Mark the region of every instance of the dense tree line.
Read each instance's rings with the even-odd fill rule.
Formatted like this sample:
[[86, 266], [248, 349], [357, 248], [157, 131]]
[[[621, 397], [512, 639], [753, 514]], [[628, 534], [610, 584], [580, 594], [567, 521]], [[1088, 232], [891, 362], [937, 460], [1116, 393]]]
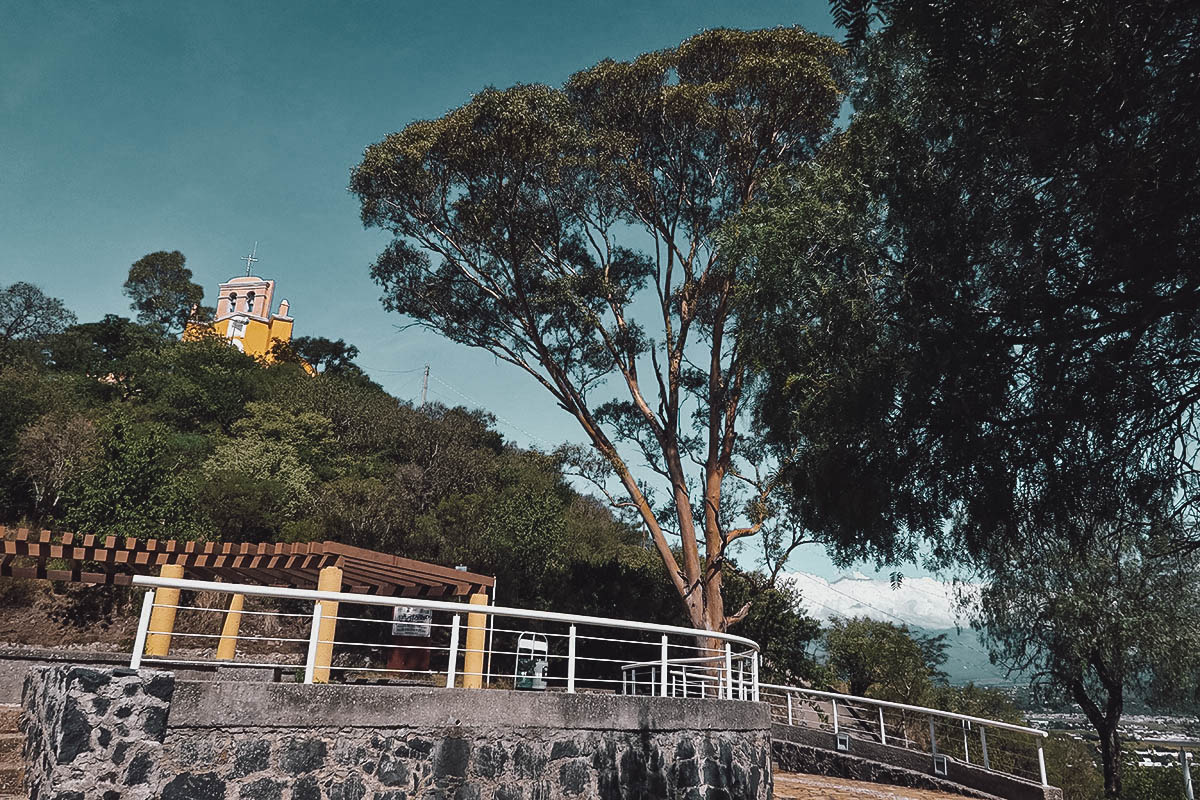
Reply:
[[[331, 539], [500, 575], [511, 600], [544, 601], [577, 565], [617, 559], [641, 547], [641, 535], [568, 486], [553, 457], [507, 445], [485, 412], [435, 405], [418, 409], [387, 394], [352, 365], [354, 350], [343, 342], [297, 340], [300, 357], [321, 349], [322, 373], [311, 377], [294, 361], [266, 364], [235, 350], [215, 336], [180, 342], [162, 318], [141, 323], [113, 315], [78, 325], [66, 313], [41, 326], [22, 312], [16, 323], [22, 331], [0, 372], [5, 407], [0, 424], [0, 515], [7, 521], [97, 533], [257, 542]], [[21, 283], [0, 293], [10, 305], [24, 305], [32, 287]], [[28, 305], [62, 309], [59, 302], [43, 297]]]
[[[141, 322], [114, 315], [81, 324], [57, 301], [26, 282], [0, 289], [0, 329], [7, 337], [0, 373], [0, 521], [91, 533], [243, 542], [331, 540], [496, 575], [504, 604], [685, 624], [658, 557], [639, 530], [614, 515], [608, 505], [571, 488], [558, 455], [522, 449], [504, 441], [487, 412], [432, 404], [418, 407], [389, 395], [353, 362], [358, 350], [344, 341], [302, 336], [276, 351], [270, 364], [240, 352], [215, 335], [179, 339], [179, 315], [198, 302], [178, 253], [145, 256], [130, 271], [133, 306], [155, 312]], [[809, 645], [819, 634], [817, 624], [796, 609], [796, 594], [770, 586], [762, 576], [733, 569], [730, 585], [739, 604], [756, 601], [742, 632], [769, 642], [766, 670], [781, 677], [810, 673]], [[158, 267], [149, 286], [137, 279], [152, 262]]]

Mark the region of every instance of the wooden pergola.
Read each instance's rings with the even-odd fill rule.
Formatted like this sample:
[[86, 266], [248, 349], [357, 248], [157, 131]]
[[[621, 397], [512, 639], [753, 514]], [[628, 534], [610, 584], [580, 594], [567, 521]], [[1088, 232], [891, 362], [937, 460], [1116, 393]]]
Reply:
[[329, 541], [292, 543], [245, 543], [205, 542], [38, 531], [0, 526], [0, 576], [43, 579], [94, 584], [130, 585], [133, 575], [158, 575], [163, 565], [181, 566], [185, 578], [300, 588], [317, 588], [320, 571], [328, 566], [341, 569], [344, 591], [387, 596], [451, 599], [491, 592], [493, 577]]

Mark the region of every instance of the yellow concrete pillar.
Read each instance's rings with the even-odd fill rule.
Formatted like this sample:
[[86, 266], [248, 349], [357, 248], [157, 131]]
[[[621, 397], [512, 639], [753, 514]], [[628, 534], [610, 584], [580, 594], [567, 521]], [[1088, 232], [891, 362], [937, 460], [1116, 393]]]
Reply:
[[[167, 657], [176, 616], [176, 608], [179, 604], [180, 590], [172, 588], [157, 588], [155, 592], [154, 607], [151, 614], [146, 641], [145, 653], [146, 657]], [[175, 564], [164, 564], [160, 570], [160, 577], [179, 579], [183, 577], [183, 566]]]
[[230, 601], [229, 608], [225, 617], [220, 640], [218, 645], [216, 657], [219, 660], [231, 661], [235, 658], [237, 641], [244, 602], [244, 594], [232, 594]]
[[[463, 688], [482, 688], [482, 683], [487, 614], [472, 613], [467, 615], [467, 628], [463, 670]], [[469, 600], [470, 605], [488, 605], [488, 598], [485, 593], [472, 594]]]
[[[332, 661], [333, 643], [336, 632], [336, 618], [339, 604], [334, 601], [321, 601], [321, 620], [313, 674], [313, 683], [328, 683]], [[340, 592], [342, 588], [343, 573], [340, 568], [331, 566], [323, 568], [319, 574], [318, 591]]]

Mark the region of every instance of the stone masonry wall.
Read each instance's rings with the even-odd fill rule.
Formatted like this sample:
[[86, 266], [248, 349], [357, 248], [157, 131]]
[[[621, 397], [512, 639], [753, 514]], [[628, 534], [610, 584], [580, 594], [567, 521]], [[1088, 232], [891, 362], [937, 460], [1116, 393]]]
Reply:
[[771, 740], [767, 713], [753, 704], [661, 698], [420, 689], [374, 686], [319, 686], [175, 681], [169, 673], [109, 671], [51, 666], [35, 671], [27, 681], [24, 702], [34, 800], [539, 800], [555, 798], [682, 798], [686, 800], [768, 800], [771, 796]]
[[26, 774], [32, 800], [84, 800], [89, 797], [104, 800], [141, 800], [155, 797], [152, 786], [156, 783], [175, 680], [171, 673], [148, 671], [138, 674], [123, 670], [62, 666], [32, 670], [25, 680], [21, 729], [25, 736]]
[[351, 729], [304, 732], [266, 732], [252, 729], [230, 730], [211, 737], [191, 732], [169, 735], [165, 773], [174, 777], [164, 785], [162, 800], [249, 800], [503, 800], [545, 800], [562, 797], [599, 798], [686, 798], [690, 800], [766, 799], [771, 785], [770, 769], [761, 765], [770, 743], [738, 741], [713, 733], [617, 734], [595, 732], [420, 730], [397, 728], [372, 733]]

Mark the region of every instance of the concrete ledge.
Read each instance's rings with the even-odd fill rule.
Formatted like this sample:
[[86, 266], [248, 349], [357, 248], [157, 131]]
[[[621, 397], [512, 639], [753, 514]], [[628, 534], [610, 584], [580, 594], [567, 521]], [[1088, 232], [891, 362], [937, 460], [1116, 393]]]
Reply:
[[275, 684], [178, 680], [169, 719], [172, 728], [280, 727], [373, 728], [396, 726], [429, 727], [570, 729], [604, 731], [764, 731], [770, 728], [769, 706], [741, 701], [685, 699], [581, 693], [577, 694], [382, 686]]
[[0, 646], [0, 704], [17, 704], [21, 702], [22, 689], [27, 674], [33, 667], [60, 664], [82, 664], [115, 667], [127, 666], [129, 662], [128, 655], [118, 652], [100, 652], [77, 649], [52, 649], [18, 646]]
[[[88, 650], [84, 648], [67, 648], [55, 649], [19, 646], [0, 646], [0, 704], [19, 704], [26, 677], [33, 668], [60, 665], [84, 665], [100, 668], [123, 668], [129, 665], [129, 654], [125, 652]], [[233, 680], [264, 681], [278, 680], [276, 668], [247, 668], [215, 664], [207, 666], [188, 665], [176, 667], [166, 664], [155, 668], [172, 670], [180, 679], [235, 681]]]

